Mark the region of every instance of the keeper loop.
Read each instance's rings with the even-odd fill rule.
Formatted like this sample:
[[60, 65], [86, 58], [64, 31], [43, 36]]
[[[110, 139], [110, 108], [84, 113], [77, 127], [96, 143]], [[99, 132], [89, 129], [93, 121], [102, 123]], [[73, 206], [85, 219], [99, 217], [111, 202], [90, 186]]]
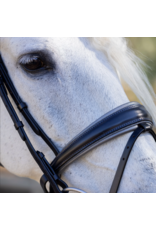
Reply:
[[42, 159], [43, 157], [44, 159], [44, 154], [41, 152], [37, 151], [38, 156]]
[[14, 124], [14, 125], [16, 129], [17, 130], [22, 127], [24, 126], [22, 122], [20, 121], [19, 121]]
[[150, 124], [146, 123], [142, 123], [138, 125], [144, 129], [144, 131], [148, 131], [152, 129], [151, 128]]
[[25, 108], [27, 108], [27, 106], [25, 102], [21, 102], [18, 106], [19, 110], [21, 111]]

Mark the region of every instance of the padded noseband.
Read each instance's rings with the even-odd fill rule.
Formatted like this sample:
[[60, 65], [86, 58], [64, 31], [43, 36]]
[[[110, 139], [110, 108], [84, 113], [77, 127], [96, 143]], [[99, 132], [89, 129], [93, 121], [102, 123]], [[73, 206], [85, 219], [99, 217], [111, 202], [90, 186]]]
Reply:
[[117, 108], [106, 114], [99, 119], [93, 123], [78, 135], [71, 141], [65, 147], [58, 155], [51, 164], [54, 169], [57, 173], [78, 157], [102, 143], [118, 135], [123, 134], [127, 132], [133, 131], [137, 128], [139, 124], [144, 122], [149, 124], [150, 127], [152, 127], [152, 121], [151, 117], [145, 108], [145, 107], [136, 102], [130, 102]]

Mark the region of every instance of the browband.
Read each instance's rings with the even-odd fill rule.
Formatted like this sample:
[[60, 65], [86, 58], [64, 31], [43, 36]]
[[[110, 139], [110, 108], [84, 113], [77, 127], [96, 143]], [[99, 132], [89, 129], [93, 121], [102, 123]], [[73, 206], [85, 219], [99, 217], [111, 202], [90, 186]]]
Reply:
[[144, 106], [136, 102], [129, 102], [117, 108], [106, 114], [93, 123], [84, 130], [66, 145], [60, 153], [56, 156], [51, 165], [57, 173], [63, 169], [70, 163], [80, 156], [92, 149], [98, 145], [115, 137], [128, 132], [133, 131], [137, 129], [139, 124], [146, 123], [152, 130], [152, 119], [150, 115], [147, 111]]

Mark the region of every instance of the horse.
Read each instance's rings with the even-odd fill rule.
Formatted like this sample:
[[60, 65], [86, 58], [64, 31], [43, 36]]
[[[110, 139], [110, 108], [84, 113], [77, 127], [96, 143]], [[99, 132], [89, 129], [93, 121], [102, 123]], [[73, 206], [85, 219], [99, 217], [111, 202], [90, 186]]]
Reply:
[[[119, 106], [129, 102], [121, 83], [120, 78], [124, 79], [134, 92], [152, 116], [154, 125], [156, 125], [156, 106], [154, 102], [155, 94], [142, 68], [143, 63], [128, 47], [126, 39], [122, 38], [31, 38], [23, 38], [1, 38], [1, 42], [0, 53], [13, 83], [23, 101], [26, 102], [32, 115], [41, 127], [54, 142], [60, 152], [67, 144], [74, 137], [98, 118]], [[126, 144], [132, 132], [129, 132], [108, 141], [97, 146], [80, 157], [67, 166], [61, 174], [61, 178], [71, 187], [76, 187], [82, 189], [87, 192], [109, 192], [118, 164], [120, 158]], [[119, 187], [118, 192], [124, 193], [129, 192], [133, 193], [140, 192], [156, 192], [156, 144], [150, 133], [143, 133], [138, 139], [133, 148], [130, 155]], [[10, 117], [2, 102], [1, 104], [1, 148], [0, 161], [6, 169], [17, 176], [30, 178], [39, 182], [43, 173], [18, 135], [15, 131]], [[48, 161], [52, 162], [55, 157], [54, 153], [39, 136], [36, 136], [17, 108], [14, 109], [24, 124], [27, 133], [34, 147], [44, 153]], [[11, 103], [15, 106], [15, 103], [9, 95]]]

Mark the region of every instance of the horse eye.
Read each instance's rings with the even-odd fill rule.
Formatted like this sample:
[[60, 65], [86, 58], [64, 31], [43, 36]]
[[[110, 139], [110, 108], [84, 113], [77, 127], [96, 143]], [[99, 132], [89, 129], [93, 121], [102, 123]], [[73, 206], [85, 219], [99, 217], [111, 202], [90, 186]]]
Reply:
[[45, 67], [44, 62], [38, 57], [34, 57], [36, 58], [32, 58], [34, 59], [26, 63], [21, 63], [23, 67], [27, 68], [25, 69], [32, 71], [30, 70], [34, 71], [32, 70], [38, 70], [44, 67]]

